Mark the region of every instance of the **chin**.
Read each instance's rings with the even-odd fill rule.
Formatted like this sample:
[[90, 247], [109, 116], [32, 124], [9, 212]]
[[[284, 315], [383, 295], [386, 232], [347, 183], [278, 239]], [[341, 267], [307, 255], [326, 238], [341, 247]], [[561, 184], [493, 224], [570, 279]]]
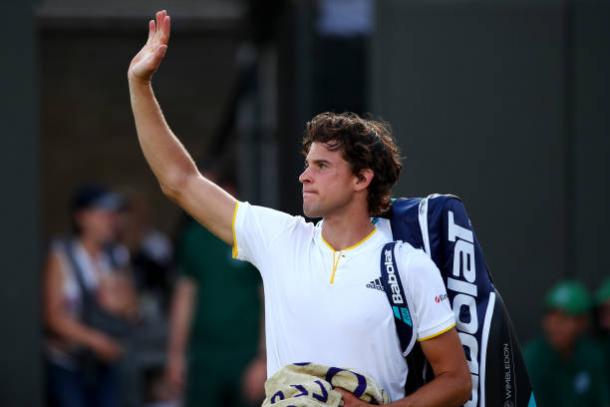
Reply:
[[313, 207], [304, 204], [303, 207], [303, 212], [306, 217], [313, 218], [318, 218], [322, 217], [322, 215], [318, 209], [318, 208]]

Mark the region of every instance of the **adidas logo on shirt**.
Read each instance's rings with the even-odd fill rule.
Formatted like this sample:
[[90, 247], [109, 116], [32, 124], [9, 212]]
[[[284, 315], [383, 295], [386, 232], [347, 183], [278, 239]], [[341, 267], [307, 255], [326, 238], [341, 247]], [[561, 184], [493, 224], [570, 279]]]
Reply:
[[382, 284], [380, 278], [378, 278], [370, 282], [366, 285], [367, 288], [378, 289], [376, 290], [384, 291], [383, 285]]

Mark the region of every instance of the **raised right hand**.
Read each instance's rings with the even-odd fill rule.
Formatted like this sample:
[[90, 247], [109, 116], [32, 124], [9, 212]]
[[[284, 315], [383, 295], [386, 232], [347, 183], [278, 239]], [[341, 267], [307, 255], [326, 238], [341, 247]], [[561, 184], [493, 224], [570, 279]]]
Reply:
[[156, 13], [156, 20], [149, 20], [149, 32], [147, 42], [130, 63], [128, 71], [128, 78], [131, 80], [137, 80], [143, 82], [149, 82], [156, 71], [159, 67], [167, 51], [170, 34], [170, 18], [166, 11], [164, 10]]

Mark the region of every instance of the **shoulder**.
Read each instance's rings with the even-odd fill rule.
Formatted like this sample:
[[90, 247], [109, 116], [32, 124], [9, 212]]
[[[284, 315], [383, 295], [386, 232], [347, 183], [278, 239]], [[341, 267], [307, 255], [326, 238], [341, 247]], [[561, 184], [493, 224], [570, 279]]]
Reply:
[[273, 233], [284, 232], [306, 232], [313, 233], [315, 226], [312, 222], [309, 222], [301, 216], [293, 215], [268, 207], [253, 205], [247, 202], [239, 202], [237, 206], [235, 224], [241, 224], [250, 223], [256, 221], [261, 229], [268, 230]]
[[415, 248], [410, 243], [399, 241], [396, 244], [395, 252], [398, 265], [403, 268], [407, 272], [423, 272], [434, 271], [438, 272], [438, 268], [435, 264], [423, 250]]
[[67, 258], [67, 250], [69, 250], [70, 246], [74, 244], [74, 240], [72, 238], [63, 236], [57, 236], [52, 238], [49, 244], [48, 249], [48, 260], [56, 263], [60, 265], [62, 269], [69, 265]]

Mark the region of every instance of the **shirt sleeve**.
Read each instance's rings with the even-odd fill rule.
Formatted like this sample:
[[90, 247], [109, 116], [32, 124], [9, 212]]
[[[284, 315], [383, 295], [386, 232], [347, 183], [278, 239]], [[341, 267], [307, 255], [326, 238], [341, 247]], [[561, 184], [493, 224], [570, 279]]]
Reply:
[[403, 253], [401, 257], [403, 261], [405, 273], [402, 274], [408, 279], [403, 284], [407, 292], [406, 293], [413, 318], [418, 342], [436, 337], [449, 330], [455, 326], [455, 317], [448, 300], [446, 289], [439, 270], [432, 260], [422, 251], [411, 248], [406, 248], [403, 244], [401, 248]]
[[233, 257], [242, 260], [248, 261], [262, 271], [262, 265], [269, 256], [277, 255], [277, 250], [281, 250], [286, 243], [287, 234], [304, 220], [300, 217], [294, 216], [273, 209], [251, 205], [247, 202], [237, 202], [233, 219]]

